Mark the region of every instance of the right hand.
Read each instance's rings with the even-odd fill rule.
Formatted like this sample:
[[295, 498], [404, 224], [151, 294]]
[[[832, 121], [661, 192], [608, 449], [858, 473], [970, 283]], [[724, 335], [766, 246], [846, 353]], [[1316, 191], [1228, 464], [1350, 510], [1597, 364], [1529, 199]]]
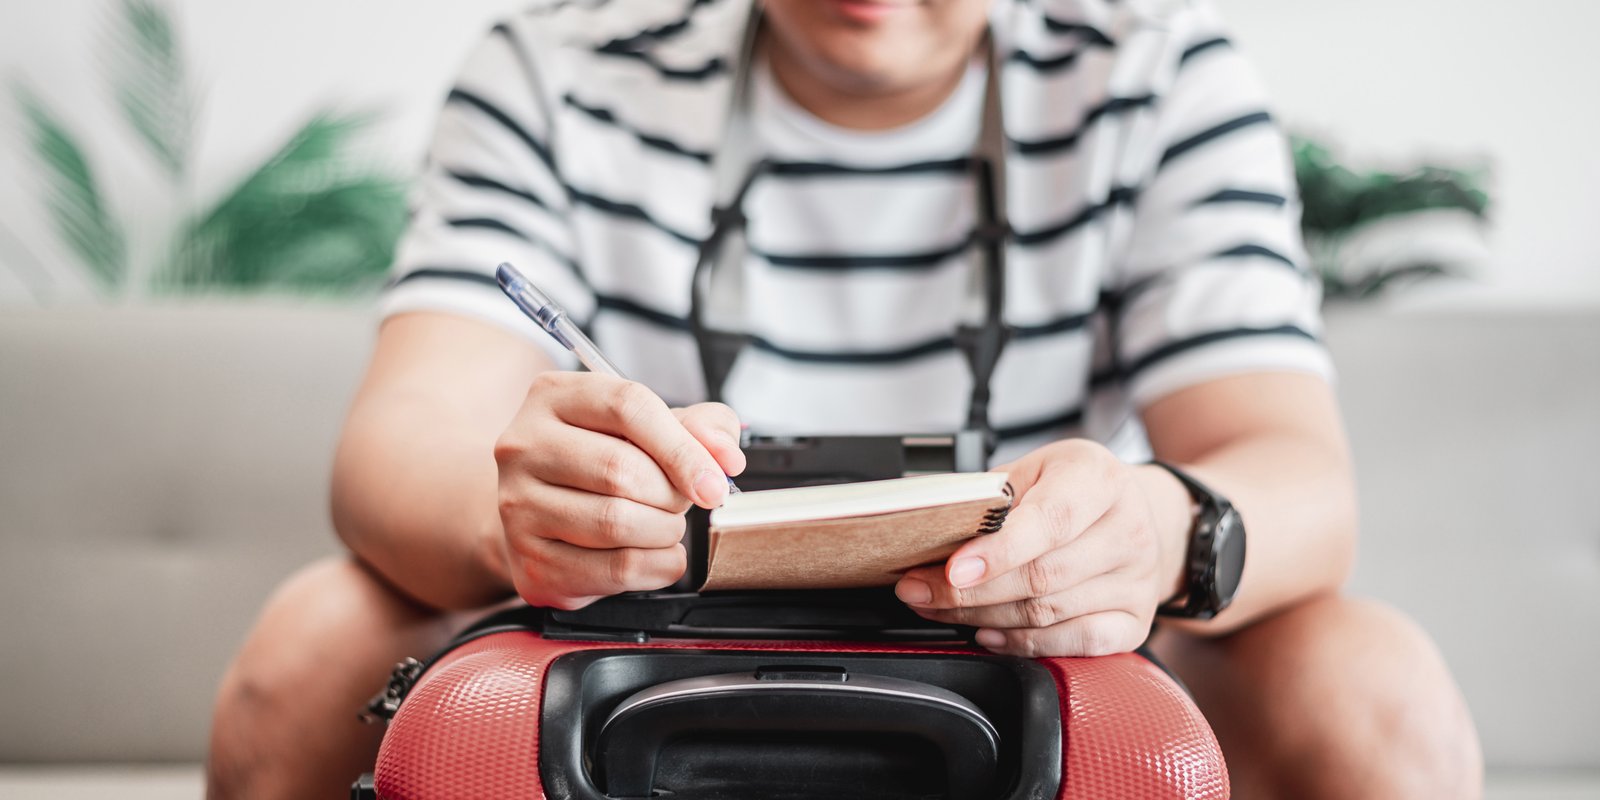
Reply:
[[740, 422], [730, 407], [712, 402], [673, 410], [645, 386], [619, 378], [589, 373], [549, 371], [537, 375], [519, 412], [496, 443], [495, 455], [499, 470], [499, 507], [510, 579], [518, 594], [531, 605], [573, 610], [620, 592], [652, 590], [669, 586], [683, 576], [688, 562], [681, 540], [685, 531], [685, 512], [694, 504], [708, 509], [720, 506], [728, 493], [727, 475], [738, 475], [747, 463], [739, 447]]

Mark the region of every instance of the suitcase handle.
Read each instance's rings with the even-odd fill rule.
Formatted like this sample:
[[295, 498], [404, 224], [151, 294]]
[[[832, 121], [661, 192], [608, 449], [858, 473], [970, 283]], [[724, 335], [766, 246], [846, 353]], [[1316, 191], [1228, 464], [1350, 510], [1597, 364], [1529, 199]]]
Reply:
[[597, 773], [608, 796], [615, 798], [644, 798], [652, 795], [658, 757], [663, 747], [682, 736], [700, 733], [868, 733], [905, 735], [929, 742], [943, 754], [949, 800], [974, 800], [992, 795], [999, 757], [999, 733], [986, 715], [969, 700], [951, 691], [923, 682], [873, 675], [851, 674], [841, 667], [781, 666], [660, 683], [628, 697], [607, 717], [596, 740]]

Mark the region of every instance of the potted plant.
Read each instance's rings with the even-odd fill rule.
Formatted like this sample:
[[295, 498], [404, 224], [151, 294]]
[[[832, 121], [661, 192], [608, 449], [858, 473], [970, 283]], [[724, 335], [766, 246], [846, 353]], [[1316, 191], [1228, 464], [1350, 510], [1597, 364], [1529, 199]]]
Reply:
[[168, 10], [152, 0], [122, 0], [107, 38], [106, 77], [127, 130], [157, 167], [165, 185], [152, 187], [172, 200], [176, 220], [151, 263], [135, 264], [124, 223], [102, 192], [93, 165], [74, 134], [33, 90], [19, 85], [16, 98], [56, 232], [105, 298], [124, 296], [135, 290], [159, 295], [291, 291], [302, 294], [362, 294], [380, 285], [405, 222], [404, 181], [352, 163], [352, 145], [371, 118], [327, 109], [314, 112], [275, 152], [219, 196], [192, 201], [190, 189], [196, 98], [187, 72], [180, 35]]
[[1468, 275], [1487, 258], [1486, 232], [1489, 203], [1483, 170], [1472, 171], [1424, 164], [1404, 171], [1355, 170], [1342, 164], [1328, 146], [1307, 137], [1293, 138], [1294, 165], [1302, 203], [1302, 231], [1312, 264], [1323, 282], [1325, 299], [1334, 302], [1367, 301], [1399, 285], [1433, 277]]

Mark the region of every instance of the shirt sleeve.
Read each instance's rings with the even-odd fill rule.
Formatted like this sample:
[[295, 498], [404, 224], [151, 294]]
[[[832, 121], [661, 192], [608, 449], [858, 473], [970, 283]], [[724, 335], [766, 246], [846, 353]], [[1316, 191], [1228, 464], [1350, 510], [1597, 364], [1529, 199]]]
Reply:
[[1183, 43], [1176, 74], [1158, 107], [1151, 166], [1136, 201], [1131, 234], [1110, 293], [1117, 364], [1134, 403], [1141, 407], [1179, 389], [1229, 375], [1268, 371], [1296, 371], [1332, 378], [1332, 364], [1320, 342], [1320, 282], [1308, 265], [1299, 232], [1300, 209], [1287, 140], [1268, 111], [1263, 86], [1228, 38], [1209, 3], [1200, 3], [1199, 20]]
[[565, 368], [576, 363], [569, 353], [518, 311], [499, 290], [493, 275], [499, 263], [510, 262], [582, 323], [594, 313], [595, 296], [583, 278], [569, 221], [569, 205], [551, 145], [551, 126], [532, 56], [512, 25], [500, 25], [476, 48], [459, 76], [440, 114], [422, 175], [412, 194], [412, 219], [399, 247], [391, 280], [379, 303], [383, 317], [420, 311], [447, 312], [491, 323], [529, 339]]

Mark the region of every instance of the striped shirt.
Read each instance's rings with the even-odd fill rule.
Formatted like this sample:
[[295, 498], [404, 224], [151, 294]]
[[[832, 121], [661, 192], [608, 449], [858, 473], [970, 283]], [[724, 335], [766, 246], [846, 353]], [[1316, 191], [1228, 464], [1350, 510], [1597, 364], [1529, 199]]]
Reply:
[[[1209, 0], [996, 0], [991, 16], [1004, 108], [1009, 216], [1005, 319], [1016, 331], [996, 370], [990, 412], [1004, 460], [1066, 435], [1094, 437], [1131, 459], [1144, 453], [1135, 410], [1175, 390], [1234, 373], [1287, 370], [1329, 375], [1329, 360], [1317, 340], [1319, 284], [1301, 249], [1293, 175], [1283, 137], [1265, 107], [1262, 87], [1229, 41]], [[675, 405], [696, 402], [706, 394], [687, 321], [697, 245], [711, 232], [712, 157], [723, 138], [749, 0], [689, 0], [687, 12], [678, 4], [555, 5], [500, 24], [472, 55], [444, 107], [383, 311], [387, 315], [426, 310], [463, 314], [516, 330], [567, 367], [573, 362], [500, 295], [491, 278], [495, 264], [511, 260], [579, 319], [618, 366]], [[754, 67], [749, 111], [755, 146], [771, 164], [747, 196], [748, 251], [742, 267], [745, 330], [754, 337], [727, 380], [726, 400], [759, 433], [914, 433], [954, 431], [964, 422], [972, 378], [952, 335], [964, 319], [974, 263], [975, 202], [967, 163], [979, 130], [986, 68], [978, 62], [946, 103], [922, 120], [883, 133], [845, 130], [819, 120], [788, 100], [761, 63]]]

